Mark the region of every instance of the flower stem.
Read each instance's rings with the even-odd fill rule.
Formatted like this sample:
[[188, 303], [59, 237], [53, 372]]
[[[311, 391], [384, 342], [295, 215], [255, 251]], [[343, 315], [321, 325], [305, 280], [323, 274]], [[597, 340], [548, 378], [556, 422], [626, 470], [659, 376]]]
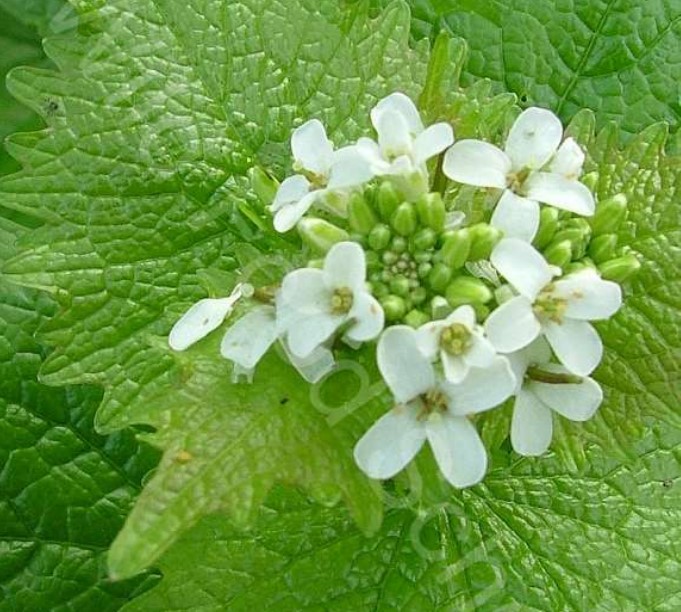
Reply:
[[549, 372], [536, 366], [530, 366], [527, 370], [526, 375], [528, 378], [534, 381], [550, 384], [580, 384], [583, 382], [583, 378], [574, 374], [566, 373]]

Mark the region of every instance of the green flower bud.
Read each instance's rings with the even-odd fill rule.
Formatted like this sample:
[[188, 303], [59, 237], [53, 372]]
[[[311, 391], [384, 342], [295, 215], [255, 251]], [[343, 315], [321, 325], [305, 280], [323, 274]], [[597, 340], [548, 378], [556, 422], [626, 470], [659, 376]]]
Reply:
[[425, 194], [418, 199], [416, 203], [416, 207], [421, 224], [437, 232], [443, 231], [445, 225], [446, 211], [442, 196], [438, 193], [434, 192]]
[[405, 276], [401, 275], [396, 275], [390, 283], [390, 290], [392, 293], [401, 297], [408, 297], [410, 289], [409, 280]]
[[614, 258], [615, 254], [615, 250], [618, 242], [618, 238], [616, 234], [603, 234], [596, 237], [589, 243], [588, 252], [593, 261], [598, 264]]
[[557, 243], [565, 240], [570, 241], [572, 249], [572, 259], [579, 259], [585, 255], [591, 235], [591, 228], [588, 222], [584, 219], [571, 219], [563, 225], [563, 226], [554, 236], [552, 242]]
[[390, 247], [390, 249], [396, 253], [401, 254], [407, 250], [408, 244], [407, 240], [401, 236], [395, 236], [392, 240]]
[[389, 227], [384, 224], [378, 224], [373, 227], [368, 236], [368, 243], [370, 247], [376, 251], [381, 251], [387, 247], [391, 238], [391, 232]]
[[256, 166], [251, 168], [248, 172], [252, 187], [254, 192], [263, 205], [268, 206], [272, 203], [276, 195], [279, 185], [277, 180], [262, 169]]
[[374, 251], [366, 251], [365, 253], [366, 261], [366, 265], [368, 270], [376, 270], [381, 268], [381, 262], [379, 254]]
[[443, 262], [453, 269], [461, 268], [466, 262], [471, 249], [472, 240], [471, 235], [468, 229], [460, 229], [453, 232], [446, 238], [440, 251]]
[[564, 274], [568, 274], [589, 268], [594, 269], [596, 268], [595, 264], [588, 258], [581, 259], [583, 260], [568, 263], [563, 270]]
[[538, 231], [533, 241], [533, 245], [540, 250], [546, 247], [552, 240], [557, 230], [558, 226], [559, 211], [552, 207], [542, 207], [540, 214], [540, 219]]
[[621, 257], [602, 263], [599, 268], [602, 278], [620, 283], [627, 281], [639, 271], [641, 264], [637, 257], [632, 252]]
[[413, 254], [413, 258], [418, 264], [425, 263], [429, 263], [432, 261], [434, 253], [430, 252], [426, 251], [427, 252], [418, 252]]
[[425, 251], [435, 246], [438, 238], [437, 234], [433, 229], [426, 227], [417, 231], [412, 240], [413, 247], [415, 251]]
[[308, 261], [307, 267], [321, 269], [323, 269], [324, 263], [324, 259], [322, 258], [318, 258], [320, 259], [312, 259]]
[[493, 294], [489, 287], [480, 279], [469, 276], [459, 276], [452, 281], [446, 289], [445, 295], [449, 305], [453, 308], [466, 304], [484, 304], [492, 299]]
[[393, 215], [402, 200], [398, 192], [392, 183], [388, 181], [384, 181], [377, 190], [376, 198], [380, 215], [385, 222], [390, 222]]
[[429, 262], [420, 263], [417, 269], [417, 273], [419, 278], [426, 278], [430, 273], [434, 266]]
[[627, 214], [627, 200], [625, 194], [619, 194], [598, 204], [594, 215], [591, 220], [591, 225], [594, 236], [599, 236], [603, 234], [614, 233], [617, 231], [626, 218]]
[[405, 323], [415, 329], [421, 326], [430, 321], [430, 317], [426, 313], [416, 309], [413, 309], [405, 316], [404, 321]]
[[490, 308], [487, 306], [478, 302], [472, 304], [475, 311], [477, 321], [484, 321], [490, 313]]
[[433, 267], [428, 276], [428, 283], [432, 290], [438, 293], [444, 292], [452, 276], [453, 271], [450, 267], [443, 263], [436, 263]]
[[439, 320], [447, 317], [452, 311], [452, 309], [448, 302], [444, 297], [440, 296], [435, 296], [431, 301], [431, 315], [433, 320]]
[[410, 235], [415, 232], [418, 224], [417, 215], [413, 205], [408, 202], [404, 202], [398, 206], [391, 219], [391, 225], [398, 234], [405, 237]]
[[390, 291], [389, 287], [385, 283], [379, 282], [372, 282], [372, 292], [375, 297], [379, 299], [383, 298], [389, 295]]
[[549, 263], [562, 268], [570, 262], [572, 258], [572, 243], [568, 240], [557, 242], [553, 242], [543, 253], [545, 258]]
[[304, 243], [321, 253], [325, 253], [335, 244], [339, 242], [348, 240], [349, 236], [346, 231], [324, 220], [316, 218], [304, 218], [299, 221], [297, 227], [298, 231]]
[[385, 265], [392, 265], [396, 263], [399, 259], [399, 255], [392, 251], [384, 251], [382, 255], [382, 260]]
[[592, 171], [582, 176], [580, 180], [591, 192], [595, 191], [599, 179], [599, 175], [597, 171]]
[[503, 235], [502, 231], [486, 223], [479, 223], [468, 228], [471, 239], [471, 246], [468, 259], [474, 261], [482, 259], [488, 259], [493, 249], [501, 239]]
[[416, 305], [419, 305], [426, 301], [428, 294], [427, 290], [423, 287], [418, 286], [411, 291], [409, 296], [412, 303]]
[[404, 299], [398, 296], [393, 295], [389, 295], [380, 300], [387, 320], [393, 322], [401, 320], [407, 312], [406, 304]]
[[378, 220], [371, 206], [361, 193], [356, 193], [351, 196], [348, 205], [348, 221], [351, 229], [356, 232], [363, 235], [369, 234], [376, 225]]

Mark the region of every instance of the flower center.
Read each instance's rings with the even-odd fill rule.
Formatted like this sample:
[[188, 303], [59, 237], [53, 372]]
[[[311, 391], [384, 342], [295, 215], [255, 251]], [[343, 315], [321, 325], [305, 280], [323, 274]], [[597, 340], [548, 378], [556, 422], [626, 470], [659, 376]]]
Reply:
[[568, 304], [566, 299], [556, 297], [552, 292], [552, 287], [550, 286], [540, 293], [533, 306], [534, 313], [541, 319], [547, 319], [558, 324], [562, 323], [564, 314]]
[[331, 307], [332, 313], [337, 315], [342, 314], [346, 314], [351, 310], [353, 303], [353, 294], [352, 290], [346, 287], [335, 289], [331, 299]]
[[516, 193], [521, 194], [523, 186], [529, 175], [531, 171], [529, 168], [524, 168], [518, 171], [509, 173], [507, 176], [507, 187]]
[[470, 347], [472, 343], [471, 339], [472, 335], [468, 327], [461, 323], [454, 323], [442, 331], [440, 338], [440, 344], [441, 348], [451, 355], [458, 356], [464, 354]]
[[302, 175], [310, 182], [310, 190], [316, 190], [326, 188], [328, 181], [328, 177], [322, 174], [315, 173], [303, 167], [303, 166], [296, 162], [293, 166], [294, 172]]
[[443, 393], [437, 389], [432, 389], [420, 396], [422, 404], [420, 412], [417, 418], [421, 421], [433, 414], [441, 414], [447, 411], [447, 398], [444, 393]]

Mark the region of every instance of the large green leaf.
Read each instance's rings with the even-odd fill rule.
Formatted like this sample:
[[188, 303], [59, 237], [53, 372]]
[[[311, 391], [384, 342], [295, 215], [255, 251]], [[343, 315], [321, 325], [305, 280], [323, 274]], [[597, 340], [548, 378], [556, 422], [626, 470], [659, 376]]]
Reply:
[[558, 459], [523, 459], [489, 473], [484, 485], [453, 495], [446, 504], [419, 509], [390, 509], [377, 537], [365, 538], [342, 509], [327, 509], [282, 490], [268, 500], [252, 533], [235, 530], [220, 515], [204, 519], [159, 561], [165, 577], [159, 585], [124, 608], [126, 612], [298, 610], [426, 610], [632, 610], [673, 611], [681, 606], [679, 575], [681, 571], [681, 431], [669, 429], [649, 434], [633, 447], [636, 458], [629, 466], [615, 463], [598, 451], [589, 451], [585, 468], [568, 475]]
[[554, 109], [566, 122], [583, 107], [596, 111], [600, 127], [612, 120], [617, 121], [621, 135], [630, 137], [654, 122], [664, 120], [676, 131], [680, 123], [681, 109], [678, 84], [681, 80], [681, 4], [675, 0], [499, 0], [488, 2], [472, 0], [408, 0], [413, 12], [413, 32], [416, 38], [435, 35], [443, 28], [467, 40], [471, 48], [470, 60], [463, 78], [464, 85], [482, 77], [493, 79], [499, 90], [516, 93], [525, 106], [538, 105]]
[[[0, 181], [1, 205], [50, 222], [28, 238], [22, 254], [7, 268], [20, 282], [59, 292], [63, 311], [46, 329], [45, 339], [57, 347], [43, 367], [43, 380], [55, 384], [97, 382], [106, 386], [104, 404], [98, 415], [98, 426], [107, 430], [135, 421], [136, 406], [143, 405], [145, 396], [170, 380], [175, 360], [151, 341], [167, 333], [183, 308], [206, 293], [198, 284], [195, 270], [209, 266], [229, 269], [235, 264], [231, 254], [235, 234], [257, 242], [259, 237], [240, 212], [253, 203], [243, 175], [256, 161], [283, 172], [292, 125], [307, 117], [320, 117], [338, 142], [356, 135], [368, 122], [365, 109], [394, 88], [417, 94], [425, 72], [423, 53], [408, 50], [408, 9], [398, 2], [374, 22], [368, 20], [363, 6], [347, 7], [343, 3], [251, 0], [235, 3], [212, 0], [196, 0], [187, 3], [120, 0], [111, 3], [77, 2], [83, 19], [79, 38], [47, 39], [46, 50], [63, 72], [18, 70], [8, 80], [13, 93], [43, 115], [50, 128], [46, 134], [14, 136], [10, 151], [26, 166], [24, 171]], [[44, 100], [52, 102], [52, 112], [45, 113]]]

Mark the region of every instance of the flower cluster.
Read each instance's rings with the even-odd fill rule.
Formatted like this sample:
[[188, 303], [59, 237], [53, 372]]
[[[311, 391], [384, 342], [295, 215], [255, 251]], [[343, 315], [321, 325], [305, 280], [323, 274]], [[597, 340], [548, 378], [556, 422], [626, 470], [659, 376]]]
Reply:
[[[560, 121], [550, 111], [530, 107], [519, 115], [510, 130], [503, 150], [478, 139], [454, 142], [453, 128], [445, 121], [426, 127], [412, 100], [397, 92], [380, 101], [369, 115], [377, 136], [335, 149], [318, 119], [309, 120], [294, 131], [291, 141], [295, 174], [281, 182], [269, 207], [275, 231], [297, 230], [310, 256], [308, 266], [287, 273], [278, 285], [261, 287], [240, 283], [228, 298], [200, 300], [177, 322], [168, 339], [172, 349], [183, 350], [221, 325], [238, 304], [246, 304], [246, 313], [227, 329], [220, 353], [234, 363], [234, 372], [250, 374], [275, 341], [281, 344], [291, 364], [311, 383], [333, 370], [338, 341], [352, 349], [377, 340], [376, 363], [396, 403], [358, 442], [353, 452], [358, 466], [372, 478], [389, 479], [405, 467], [428, 440], [443, 476], [457, 488], [479, 483], [487, 470], [487, 453], [475, 426], [475, 415], [513, 400], [511, 444], [520, 455], [542, 455], [552, 439], [553, 412], [577, 422], [591, 418], [603, 398], [599, 385], [590, 376], [602, 358], [603, 345], [591, 322], [610, 318], [622, 306], [621, 284], [639, 269], [637, 255], [618, 248], [616, 231], [626, 218], [627, 201], [620, 194], [598, 203], [585, 183], [579, 181], [586, 155], [573, 138], [565, 138]], [[484, 222], [469, 223], [459, 208], [462, 183], [490, 190], [498, 195]], [[444, 191], [431, 191], [431, 162], [449, 180]]]

